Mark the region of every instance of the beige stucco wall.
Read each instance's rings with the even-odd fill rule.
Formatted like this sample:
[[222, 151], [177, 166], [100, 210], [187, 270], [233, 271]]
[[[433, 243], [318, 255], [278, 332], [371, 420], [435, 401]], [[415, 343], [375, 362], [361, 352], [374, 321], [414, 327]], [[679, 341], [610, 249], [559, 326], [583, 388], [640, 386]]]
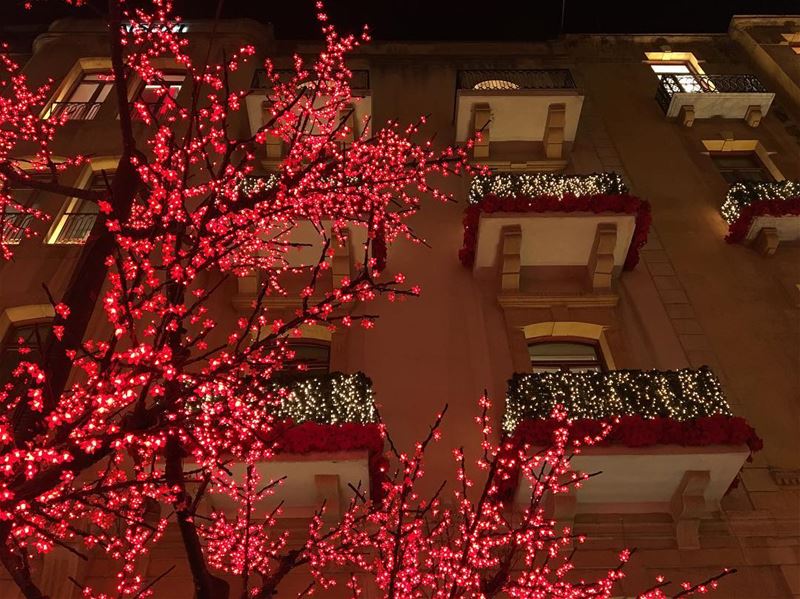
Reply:
[[[617, 307], [571, 307], [562, 304], [504, 311], [498, 303], [496, 280], [476, 278], [458, 262], [467, 181], [448, 179], [446, 185], [459, 199], [454, 203], [428, 203], [414, 221], [415, 230], [431, 247], [401, 241], [390, 249], [389, 272], [403, 272], [424, 291], [421, 298], [391, 305], [381, 301], [368, 310], [381, 314], [376, 329], [366, 332], [358, 327], [337, 342], [335, 361], [345, 369], [365, 371], [374, 381], [377, 400], [396, 443], [406, 447], [425, 433], [436, 411], [449, 404], [441, 451], [432, 456], [426, 480], [431, 489], [452, 471], [451, 446], [463, 444], [477, 431], [473, 421], [478, 397], [486, 388], [495, 401], [494, 415], [499, 425], [506, 379], [524, 365], [522, 326], [544, 322], [585, 322], [601, 325], [616, 368], [667, 369], [710, 364], [721, 378], [736, 413], [750, 420], [767, 445], [743, 473], [743, 484], [726, 498], [723, 512], [703, 524], [701, 550], [678, 550], [670, 519], [658, 515], [583, 517], [576, 521], [577, 530], [596, 537], [577, 560], [586, 574], [614, 562], [612, 549], [627, 545], [641, 548], [624, 588], [629, 593], [650, 583], [655, 573], [699, 579], [723, 567], [739, 567], [740, 574], [723, 584], [719, 597], [755, 598], [800, 597], [800, 538], [797, 476], [800, 471], [800, 385], [798, 381], [800, 245], [783, 243], [774, 258], [764, 258], [747, 247], [723, 242], [727, 228], [718, 211], [727, 187], [704, 151], [702, 140], [719, 139], [722, 133], [760, 141], [787, 179], [800, 179], [800, 147], [784, 121], [770, 113], [756, 130], [729, 120], [698, 121], [690, 130], [667, 120], [655, 100], [656, 79], [643, 61], [644, 52], [668, 43], [676, 50], [692, 51], [704, 61], [705, 72], [752, 72], [743, 48], [725, 36], [665, 37], [574, 37], [545, 44], [375, 44], [364, 49], [356, 60], [370, 71], [374, 123], [379, 124], [393, 117], [406, 122], [426, 113], [438, 144], [452, 143], [456, 134], [453, 115], [456, 70], [471, 67], [570, 67], [586, 99], [565, 171], [573, 174], [615, 169], [628, 179], [633, 193], [652, 202], [654, 223], [639, 266], [616, 281]], [[45, 281], [57, 295], [63, 289], [79, 249], [44, 245], [33, 239], [18, 246], [15, 261], [0, 265], [0, 308], [44, 302], [40, 284]], [[103, 36], [86, 34], [80, 23], [81, 36], [51, 34], [40, 42], [26, 70], [32, 80], [65, 75], [79, 57], [103, 56]], [[116, 139], [103, 133], [115, 122], [112, 106], [95, 121], [70, 123], [57, 142], [65, 154], [76, 150], [112, 156], [117, 150]], [[157, 575], [181, 557], [178, 540], [162, 545], [149, 561], [148, 574]], [[188, 574], [183, 564], [160, 584], [157, 596], [188, 596]], [[217, 307], [222, 330], [237, 317], [229, 300], [237, 291], [232, 283]], [[86, 566], [90, 581], [100, 582], [110, 573], [100, 560]], [[301, 575], [282, 588], [281, 596], [304, 586]], [[249, 84], [250, 71], [242, 70], [238, 84]], [[780, 104], [775, 108], [792, 115], [793, 107]], [[795, 486], [781, 484], [793, 475]], [[205, 51], [198, 37], [196, 52]], [[70, 31], [68, 23], [55, 28]]]

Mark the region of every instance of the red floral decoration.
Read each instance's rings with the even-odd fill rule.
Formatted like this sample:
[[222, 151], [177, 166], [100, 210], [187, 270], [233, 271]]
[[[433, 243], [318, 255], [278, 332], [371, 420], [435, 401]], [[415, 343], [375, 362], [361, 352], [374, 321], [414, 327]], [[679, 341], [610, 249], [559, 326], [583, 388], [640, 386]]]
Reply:
[[782, 217], [787, 216], [800, 216], [800, 197], [776, 200], [765, 200], [754, 202], [741, 208], [738, 217], [729, 227], [729, 231], [725, 239], [729, 243], [739, 243], [744, 241], [753, 222], [757, 217], [762, 216]]
[[[714, 445], [747, 445], [752, 454], [763, 449], [763, 441], [744, 418], [718, 414], [681, 421], [666, 417], [647, 418], [631, 415], [620, 417], [609, 433], [598, 445], [619, 445], [636, 448], [658, 445], [678, 445], [686, 447], [698, 447]], [[563, 426], [563, 422], [552, 418], [524, 420], [518, 425], [505, 449], [513, 455], [524, 445], [547, 446], [552, 442], [554, 431]], [[571, 434], [576, 438], [598, 436], [604, 428], [604, 421], [592, 419], [575, 419], [571, 425]], [[518, 484], [519, 476], [518, 471], [502, 483], [502, 497], [507, 498], [512, 496]]]
[[334, 425], [305, 422], [298, 424], [287, 421], [275, 426], [273, 432], [278, 454], [290, 454], [303, 455], [315, 452], [342, 452], [367, 450], [369, 457], [370, 495], [373, 500], [379, 501], [383, 497], [384, 483], [387, 479], [387, 461], [383, 454], [384, 442], [381, 424], [371, 424], [347, 423]]
[[563, 196], [542, 196], [533, 198], [524, 196], [502, 197], [487, 195], [479, 203], [471, 204], [466, 208], [463, 221], [464, 225], [464, 237], [463, 246], [459, 252], [459, 258], [464, 266], [471, 267], [474, 263], [480, 213], [509, 212], [525, 213], [566, 212], [584, 212], [597, 214], [607, 212], [636, 215], [636, 222], [632, 240], [624, 264], [626, 270], [634, 269], [639, 259], [639, 251], [646, 242], [652, 218], [650, 205], [647, 201], [627, 194], [604, 194], [577, 196], [567, 194]]

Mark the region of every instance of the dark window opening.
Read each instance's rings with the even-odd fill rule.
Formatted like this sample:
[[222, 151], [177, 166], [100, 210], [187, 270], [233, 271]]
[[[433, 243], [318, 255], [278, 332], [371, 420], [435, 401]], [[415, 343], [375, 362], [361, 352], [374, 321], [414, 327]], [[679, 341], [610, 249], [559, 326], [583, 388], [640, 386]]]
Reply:
[[563, 371], [585, 372], [590, 371], [599, 372], [605, 369], [602, 361], [598, 345], [594, 343], [567, 341], [544, 341], [529, 344], [528, 348], [532, 371], [535, 373]]

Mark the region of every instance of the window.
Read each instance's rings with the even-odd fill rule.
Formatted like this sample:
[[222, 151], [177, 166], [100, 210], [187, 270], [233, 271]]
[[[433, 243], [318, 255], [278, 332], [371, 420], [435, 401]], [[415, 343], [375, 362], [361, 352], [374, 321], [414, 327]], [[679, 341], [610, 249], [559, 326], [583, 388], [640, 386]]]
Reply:
[[[67, 201], [65, 209], [53, 225], [47, 239], [48, 244], [64, 244], [68, 245], [83, 244], [88, 238], [94, 226], [99, 211], [97, 203], [76, 198], [72, 198]], [[99, 172], [92, 175], [88, 189], [99, 191], [106, 191], [109, 187], [103, 172]]]
[[[8, 244], [19, 244], [24, 236], [24, 229], [30, 226], [34, 216], [21, 211], [15, 206], [6, 205], [0, 212], [0, 228], [2, 242]], [[39, 191], [31, 187], [15, 187], [11, 190], [15, 201], [20, 205], [27, 208], [37, 208], [39, 204], [38, 199]], [[30, 174], [31, 179], [49, 181], [51, 176], [43, 173]]]
[[166, 73], [159, 82], [155, 83], [145, 84], [139, 95], [139, 100], [146, 105], [148, 112], [152, 115], [156, 115], [162, 114], [166, 107], [165, 100], [167, 96], [174, 101], [180, 92], [185, 79], [185, 73]]
[[577, 372], [590, 371], [598, 372], [604, 370], [604, 365], [601, 359], [600, 352], [597, 344], [588, 342], [564, 341], [545, 341], [528, 344], [528, 350], [533, 373], [552, 372], [564, 370]]
[[50, 108], [49, 117], [58, 117], [65, 115], [68, 120], [91, 120], [95, 118], [102, 104], [105, 100], [113, 87], [113, 82], [108, 74], [95, 72], [96, 73], [84, 73], [80, 80], [70, 93], [66, 100], [53, 102]]
[[[51, 330], [50, 321], [41, 321], [23, 324], [11, 324], [0, 346], [0, 386], [10, 382], [13, 378], [12, 373], [21, 361], [28, 361], [35, 362], [40, 361]], [[23, 353], [23, 348], [30, 351]]]
[[[295, 353], [294, 358], [286, 361], [286, 370], [290, 371], [296, 371], [302, 376], [307, 374], [314, 375], [326, 374], [329, 372], [330, 358], [330, 342], [324, 340], [304, 338], [306, 339], [293, 339], [289, 341], [288, 346]], [[303, 371], [298, 371], [297, 366], [302, 364], [307, 368]]]
[[717, 169], [725, 180], [730, 184], [746, 181], [759, 182], [768, 182], [773, 181], [773, 178], [767, 169], [754, 152], [737, 153], [733, 152], [718, 152], [710, 155]]

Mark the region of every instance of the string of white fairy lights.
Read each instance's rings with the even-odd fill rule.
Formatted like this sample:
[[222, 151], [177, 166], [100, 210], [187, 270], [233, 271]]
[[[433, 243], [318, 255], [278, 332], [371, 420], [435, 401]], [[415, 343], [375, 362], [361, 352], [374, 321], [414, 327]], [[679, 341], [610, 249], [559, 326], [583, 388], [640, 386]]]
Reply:
[[471, 183], [468, 198], [470, 203], [479, 203], [486, 195], [494, 195], [500, 197], [513, 197], [517, 196], [530, 197], [551, 196], [562, 197], [568, 194], [576, 196], [603, 194], [625, 194], [628, 190], [621, 176], [616, 173], [611, 172], [585, 175], [565, 175], [550, 173], [500, 173], [475, 176]]
[[718, 379], [708, 367], [668, 371], [619, 370], [604, 372], [559, 372], [515, 374], [509, 381], [503, 424], [504, 431], [512, 433], [521, 421], [531, 419], [547, 419], [558, 404], [566, 409], [568, 417], [575, 419], [601, 419], [619, 415], [637, 415], [645, 418], [666, 417], [677, 420], [684, 420], [718, 414], [732, 415]]
[[720, 210], [726, 221], [731, 224], [739, 219], [743, 207], [762, 201], [779, 200], [784, 201], [793, 198], [800, 198], [800, 182], [786, 180], [778, 182], [741, 182], [735, 183], [730, 187], [725, 200]]
[[364, 424], [377, 422], [377, 413], [375, 407], [371, 380], [361, 372], [350, 374], [335, 372], [327, 374], [308, 376], [285, 382], [277, 381], [273, 382], [273, 389], [277, 394], [280, 389], [286, 389], [287, 393], [283, 398], [275, 414], [280, 420], [291, 420], [296, 423], [309, 421], [324, 424], [334, 424], [353, 423]]

